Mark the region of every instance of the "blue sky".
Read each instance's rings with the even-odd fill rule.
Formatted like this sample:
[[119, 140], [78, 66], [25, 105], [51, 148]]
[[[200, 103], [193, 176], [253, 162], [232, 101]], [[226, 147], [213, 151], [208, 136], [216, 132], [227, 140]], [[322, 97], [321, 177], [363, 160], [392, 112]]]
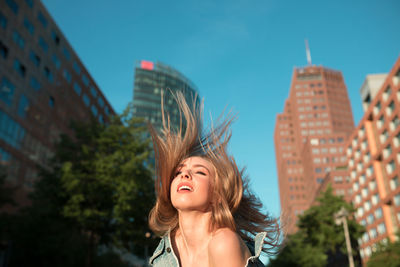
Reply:
[[205, 115], [211, 113], [215, 119], [225, 108], [238, 114], [238, 118], [233, 127], [233, 135], [230, 149], [240, 166], [246, 166], [254, 190], [266, 207], [273, 215], [278, 216], [280, 209], [273, 138], [276, 114], [281, 112], [289, 91], [293, 68], [306, 65], [304, 38], [308, 38], [314, 64], [342, 71], [348, 90], [356, 124], [361, 119], [362, 113], [359, 91], [366, 74], [388, 72], [400, 54], [400, 1], [369, 1], [317, 1], [237, 0], [168, 1], [158, 0], [139, 1], [133, 0], [42, 0], [44, 4], [96, 82], [117, 112], [121, 112], [133, 96], [133, 71], [135, 62], [141, 60], [160, 61], [174, 67], [195, 83], [205, 101]]

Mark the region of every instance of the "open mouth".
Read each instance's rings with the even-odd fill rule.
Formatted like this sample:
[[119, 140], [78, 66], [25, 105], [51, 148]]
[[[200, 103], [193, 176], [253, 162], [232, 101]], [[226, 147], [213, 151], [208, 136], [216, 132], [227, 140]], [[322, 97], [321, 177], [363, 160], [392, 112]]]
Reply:
[[182, 185], [178, 187], [178, 192], [181, 191], [192, 192], [193, 190], [193, 188], [187, 185]]

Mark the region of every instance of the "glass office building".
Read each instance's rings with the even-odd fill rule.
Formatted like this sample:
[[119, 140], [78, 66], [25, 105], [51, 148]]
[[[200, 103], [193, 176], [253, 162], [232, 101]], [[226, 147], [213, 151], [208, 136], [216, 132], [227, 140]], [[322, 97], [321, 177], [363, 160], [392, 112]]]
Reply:
[[72, 134], [69, 125], [71, 120], [86, 121], [93, 117], [100, 122], [106, 122], [109, 115], [114, 113], [112, 108], [73, 49], [44, 6], [40, 1], [24, 0], [2, 0], [0, 4], [0, 162], [7, 171], [7, 183], [18, 185], [17, 200], [20, 204], [27, 203], [26, 192], [30, 191], [37, 178], [37, 166], [46, 168], [48, 159], [54, 153], [54, 144], [58, 139], [61, 133]]
[[161, 100], [161, 92], [164, 91], [164, 101], [165, 111], [169, 114], [172, 126], [178, 128], [180, 121], [180, 116], [177, 104], [172, 94], [180, 90], [184, 95], [189, 106], [192, 107], [195, 100], [198, 105], [199, 99], [198, 92], [196, 87], [192, 82], [179, 72], [171, 67], [159, 62], [155, 63], [147, 61], [139, 61], [135, 68], [133, 102], [133, 112], [136, 117], [142, 117], [149, 121], [156, 129], [160, 129], [162, 125]]

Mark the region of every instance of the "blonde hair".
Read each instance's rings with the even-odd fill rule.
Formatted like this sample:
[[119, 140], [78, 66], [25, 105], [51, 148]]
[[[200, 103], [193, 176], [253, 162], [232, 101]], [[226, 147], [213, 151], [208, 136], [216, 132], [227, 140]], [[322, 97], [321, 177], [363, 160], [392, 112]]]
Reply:
[[210, 229], [214, 230], [225, 227], [237, 232], [243, 240], [250, 242], [258, 232], [267, 232], [267, 236], [264, 242], [264, 251], [273, 255], [272, 249], [277, 247], [279, 240], [279, 228], [277, 220], [261, 212], [262, 205], [258, 198], [250, 192], [247, 181], [244, 176], [244, 171], [238, 168], [233, 157], [228, 154], [227, 146], [231, 136], [230, 126], [234, 118], [230, 116], [224, 120], [220, 119], [215, 128], [213, 127], [206, 133], [202, 131], [202, 116], [203, 102], [198, 106], [195, 95], [192, 110], [188, 105], [182, 93], [178, 92], [173, 96], [178, 104], [180, 112], [180, 128], [172, 129], [168, 113], [165, 115], [162, 100], [162, 110], [163, 126], [160, 133], [150, 126], [154, 146], [156, 163], [156, 173], [155, 186], [157, 197], [156, 203], [149, 215], [149, 226], [157, 234], [161, 236], [178, 228], [178, 213], [171, 203], [170, 194], [170, 186], [178, 165], [185, 159], [192, 156], [200, 156], [210, 161], [215, 168], [216, 174], [212, 186], [216, 202], [212, 200], [212, 215]]

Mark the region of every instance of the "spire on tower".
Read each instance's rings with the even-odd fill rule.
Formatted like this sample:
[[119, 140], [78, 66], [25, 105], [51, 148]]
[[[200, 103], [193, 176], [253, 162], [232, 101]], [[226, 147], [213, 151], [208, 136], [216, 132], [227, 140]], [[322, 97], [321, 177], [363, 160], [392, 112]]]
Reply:
[[311, 56], [310, 50], [309, 47], [308, 41], [309, 40], [305, 39], [306, 51], [307, 61], [308, 65], [312, 65]]

